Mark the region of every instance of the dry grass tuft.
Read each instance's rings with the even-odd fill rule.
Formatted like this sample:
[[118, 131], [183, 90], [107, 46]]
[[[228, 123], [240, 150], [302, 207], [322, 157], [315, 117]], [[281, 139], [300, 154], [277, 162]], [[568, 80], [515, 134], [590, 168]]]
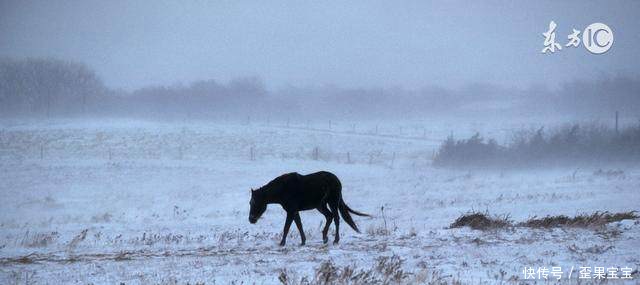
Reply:
[[571, 218], [565, 215], [553, 216], [549, 216], [542, 218], [533, 217], [526, 221], [518, 224], [518, 226], [536, 228], [568, 227], [593, 228], [600, 227], [609, 223], [615, 222], [627, 219], [634, 219], [638, 218], [635, 211], [625, 212], [612, 214], [606, 211], [604, 212], [596, 212], [592, 214], [582, 214]]
[[533, 217], [526, 221], [518, 223], [514, 225], [510, 220], [508, 215], [504, 216], [492, 216], [488, 213], [474, 212], [470, 212], [459, 217], [450, 226], [450, 228], [458, 228], [467, 226], [473, 229], [484, 230], [511, 227], [547, 228], [560, 227], [593, 228], [601, 227], [609, 223], [621, 221], [627, 219], [636, 219], [639, 217], [635, 211], [616, 213], [613, 214], [606, 211], [604, 212], [596, 212], [592, 214], [583, 214], [573, 217], [569, 217], [565, 215], [553, 216], [548, 216], [541, 218]]
[[24, 256], [16, 259], [15, 258], [15, 262], [21, 264], [31, 264], [35, 262], [28, 256]]
[[466, 226], [476, 229], [480, 230], [495, 229], [509, 227], [513, 226], [508, 216], [490, 216], [487, 212], [483, 213], [479, 212], [470, 212], [463, 215], [456, 219], [450, 226], [450, 228], [458, 228]]
[[353, 266], [345, 266], [343, 267], [336, 265], [330, 260], [322, 263], [316, 270], [315, 275], [311, 278], [304, 277], [299, 279], [286, 270], [282, 270], [278, 278], [281, 283], [285, 285], [302, 284], [400, 284], [406, 284], [410, 275], [402, 269], [402, 265], [403, 261], [397, 255], [379, 257], [376, 263], [372, 268], [364, 269], [359, 269]]

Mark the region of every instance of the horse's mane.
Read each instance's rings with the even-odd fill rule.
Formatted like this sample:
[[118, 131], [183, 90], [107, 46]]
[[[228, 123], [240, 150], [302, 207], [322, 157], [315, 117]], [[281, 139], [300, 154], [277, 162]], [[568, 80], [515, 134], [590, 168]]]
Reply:
[[267, 190], [272, 188], [275, 186], [279, 186], [281, 185], [288, 179], [292, 176], [296, 175], [300, 175], [296, 172], [290, 172], [292, 173], [287, 173], [279, 176], [269, 182], [265, 185], [260, 188], [262, 190]]

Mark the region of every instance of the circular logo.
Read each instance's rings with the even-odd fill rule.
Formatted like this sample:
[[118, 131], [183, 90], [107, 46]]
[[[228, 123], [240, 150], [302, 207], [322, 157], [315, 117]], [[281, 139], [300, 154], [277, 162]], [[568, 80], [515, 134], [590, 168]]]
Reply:
[[611, 47], [613, 43], [613, 33], [611, 29], [605, 24], [601, 23], [594, 23], [586, 27], [583, 33], [583, 44], [586, 49], [590, 52], [594, 54], [601, 54], [607, 52]]

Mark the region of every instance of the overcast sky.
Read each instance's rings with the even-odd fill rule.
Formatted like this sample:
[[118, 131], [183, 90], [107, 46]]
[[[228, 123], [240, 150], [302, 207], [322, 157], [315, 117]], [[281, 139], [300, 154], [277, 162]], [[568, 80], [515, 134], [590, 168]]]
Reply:
[[[0, 5], [0, 57], [53, 57], [83, 62], [95, 69], [108, 86], [130, 90], [152, 84], [169, 84], [204, 79], [228, 80], [240, 76], [261, 76], [269, 88], [331, 84], [346, 87], [403, 87], [413, 89], [431, 85], [458, 87], [471, 83], [490, 83], [506, 86], [527, 87], [533, 84], [553, 85], [576, 78], [595, 78], [620, 74], [637, 77], [640, 73], [640, 1], [508, 1], [502, 2], [462, 1], [182, 1], [13, 1], [1, 0]], [[544, 36], [551, 19], [558, 24], [556, 40], [564, 46], [573, 28], [581, 30], [593, 22], [604, 22], [614, 31], [614, 44], [606, 54], [592, 55], [582, 45], [551, 54], [542, 54]]]

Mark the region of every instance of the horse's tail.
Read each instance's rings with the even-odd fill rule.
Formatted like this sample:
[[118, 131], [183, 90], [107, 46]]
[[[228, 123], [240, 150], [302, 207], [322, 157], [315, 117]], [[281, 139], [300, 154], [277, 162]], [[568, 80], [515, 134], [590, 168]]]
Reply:
[[370, 215], [355, 211], [348, 207], [342, 198], [340, 198], [340, 201], [339, 210], [342, 217], [348, 225], [352, 228], [357, 232], [360, 233], [360, 232], [357, 226], [353, 220], [350, 214], [351, 213], [352, 213], [359, 216], [365, 216], [370, 217]]

